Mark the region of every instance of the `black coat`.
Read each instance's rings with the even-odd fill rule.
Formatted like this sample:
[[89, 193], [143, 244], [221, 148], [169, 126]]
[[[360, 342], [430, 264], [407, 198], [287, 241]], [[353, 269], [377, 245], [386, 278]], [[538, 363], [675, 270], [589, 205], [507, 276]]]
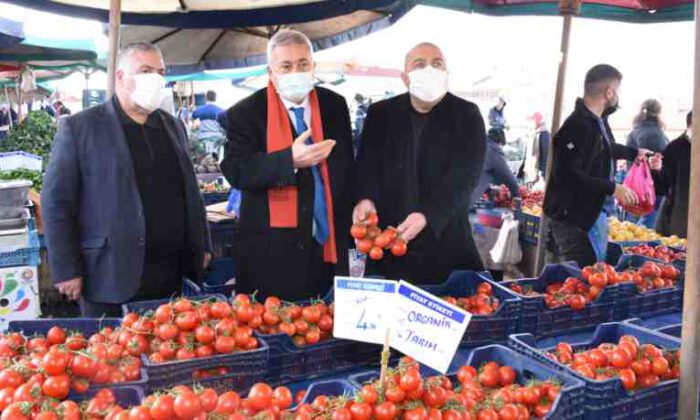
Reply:
[[[141, 286], [146, 242], [146, 220], [131, 156], [117, 111], [112, 100], [60, 120], [44, 182], [41, 198], [44, 224], [51, 272], [55, 283], [83, 276], [83, 296], [90, 301], [106, 303], [123, 303], [133, 298]], [[192, 254], [191, 266], [198, 268], [198, 276], [202, 274], [204, 252], [211, 249], [206, 221], [206, 213], [193, 168], [188, 155], [186, 133], [183, 126], [168, 113], [156, 110], [176, 151], [183, 174], [187, 224], [188, 249]]]
[[471, 232], [468, 214], [470, 197], [479, 179], [484, 160], [485, 148], [485, 133], [484, 122], [477, 106], [449, 94], [431, 111], [424, 126], [417, 151], [414, 145], [414, 137], [411, 119], [412, 107], [407, 93], [375, 104], [370, 107], [364, 126], [358, 159], [356, 199], [370, 198], [377, 207], [381, 227], [398, 226], [410, 213], [419, 212], [426, 216], [428, 226], [409, 245], [408, 254], [398, 259], [386, 254], [382, 262], [368, 265], [368, 274], [383, 274], [389, 278], [410, 280], [416, 283], [441, 283], [453, 269], [483, 269]]
[[[294, 173], [291, 148], [267, 154], [267, 89], [256, 92], [227, 111], [227, 144], [225, 148], [225, 157], [221, 165], [223, 173], [232, 186], [242, 191], [238, 240], [239, 273], [237, 290], [244, 292], [259, 291], [264, 297], [273, 294], [289, 300], [325, 294], [332, 287], [332, 274], [348, 274], [348, 241], [351, 221], [351, 177], [353, 161], [352, 136], [348, 107], [343, 97], [323, 88], [317, 88], [323, 123], [324, 137], [338, 141], [328, 159], [337, 243], [338, 265], [323, 271], [322, 248], [312, 239], [314, 182], [311, 169], [302, 169]], [[298, 229], [270, 228], [268, 188], [290, 185], [298, 186]], [[294, 127], [290, 119], [289, 123], [294, 133]], [[318, 275], [321, 271], [328, 275]]]
[[663, 166], [661, 171], [652, 171], [657, 194], [666, 196], [660, 210], [655, 229], [664, 236], [676, 235], [683, 238], [687, 237], [689, 195], [691, 143], [685, 134], [669, 144], [663, 151]]
[[584, 105], [583, 100], [579, 99], [573, 112], [554, 136], [553, 145], [553, 168], [551, 176], [547, 177], [548, 182], [544, 205], [544, 211], [548, 217], [576, 226], [587, 232], [593, 225], [602, 210], [606, 197], [613, 195], [616, 184], [611, 179], [611, 159], [620, 159], [635, 160], [638, 150], [614, 142], [614, 138], [606, 117], [604, 120], [609, 139], [613, 142], [612, 147], [608, 145], [601, 132], [597, 117]]

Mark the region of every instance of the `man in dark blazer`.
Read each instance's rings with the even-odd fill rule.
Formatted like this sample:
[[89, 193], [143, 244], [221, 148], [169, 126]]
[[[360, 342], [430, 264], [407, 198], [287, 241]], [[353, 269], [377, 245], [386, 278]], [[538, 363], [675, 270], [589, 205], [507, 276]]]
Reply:
[[347, 274], [351, 199], [350, 177], [353, 163], [352, 134], [348, 108], [344, 98], [324, 88], [314, 87], [312, 46], [305, 34], [283, 29], [268, 42], [269, 85], [232, 107], [227, 114], [227, 143], [221, 169], [231, 185], [242, 191], [239, 228], [239, 271], [237, 290], [241, 292], [258, 291], [261, 296], [277, 295], [286, 300], [301, 299], [324, 294], [330, 289], [334, 275]]
[[448, 76], [446, 62], [441, 50], [433, 44], [423, 43], [415, 47], [407, 54], [403, 78], [410, 92], [370, 106], [365, 122], [357, 164], [357, 201], [353, 214], [353, 221], [361, 223], [368, 213], [377, 211], [381, 226], [396, 226], [401, 236], [408, 242], [408, 254], [398, 258], [386, 254], [381, 261], [368, 263], [367, 274], [380, 274], [393, 279], [399, 278], [421, 284], [443, 282], [451, 271], [461, 269], [482, 270], [483, 265], [472, 237], [468, 214], [470, 198], [481, 174], [485, 151], [485, 129], [483, 119], [477, 106], [448, 93]]
[[186, 133], [183, 126], [169, 114], [157, 109], [162, 99], [164, 64], [160, 51], [148, 42], [127, 46], [120, 54], [116, 76], [116, 95], [105, 103], [61, 120], [46, 175], [42, 195], [43, 216], [51, 271], [57, 288], [71, 299], [79, 299], [83, 316], [120, 316], [120, 305], [128, 301], [165, 298], [179, 292], [183, 276], [199, 276], [208, 261], [210, 248], [204, 207], [188, 152]]

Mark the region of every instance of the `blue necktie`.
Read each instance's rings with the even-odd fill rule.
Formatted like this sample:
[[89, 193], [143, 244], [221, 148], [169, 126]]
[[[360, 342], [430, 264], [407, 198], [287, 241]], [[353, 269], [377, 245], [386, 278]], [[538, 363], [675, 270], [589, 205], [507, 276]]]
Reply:
[[[323, 180], [318, 165], [311, 168], [314, 180], [314, 214], [313, 237], [320, 245], [324, 245], [328, 239], [329, 233], [325, 195], [325, 190]], [[294, 107], [290, 109], [295, 113], [297, 136], [309, 129], [304, 120], [304, 107]], [[311, 138], [308, 138], [306, 144], [312, 144]]]

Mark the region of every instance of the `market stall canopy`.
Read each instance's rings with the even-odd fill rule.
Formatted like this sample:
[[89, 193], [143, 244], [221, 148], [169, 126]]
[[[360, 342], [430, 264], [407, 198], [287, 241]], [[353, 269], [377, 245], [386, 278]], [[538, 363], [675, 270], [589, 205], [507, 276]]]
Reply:
[[326, 49], [364, 36], [389, 26], [402, 16], [407, 9], [391, 8], [378, 11], [361, 10], [345, 15], [316, 21], [284, 25], [214, 29], [186, 29], [151, 26], [127, 26], [122, 29], [121, 42], [122, 46], [132, 42], [146, 40], [158, 45], [162, 51], [168, 67], [168, 74], [176, 75], [196, 73], [207, 70], [240, 68], [266, 64], [266, 47], [268, 39], [282, 28], [296, 29], [306, 34], [311, 39], [315, 51]]
[[[381, 11], [388, 8], [394, 8], [406, 3], [416, 3], [402, 0], [218, 0], [121, 0], [121, 23], [127, 25], [147, 25], [177, 28], [206, 28], [215, 29], [269, 26], [317, 21], [351, 14], [357, 11], [368, 10]], [[10, 3], [51, 13], [56, 13], [81, 18], [94, 19], [107, 23], [109, 19], [110, 0], [6, 0]]]
[[64, 39], [56, 38], [48, 39], [31, 36], [27, 36], [22, 42], [2, 48], [0, 48], [0, 63], [24, 63], [39, 62], [43, 61], [48, 62], [77, 62], [81, 61], [87, 63], [98, 58], [97, 49], [93, 41], [88, 39]]
[[2, 48], [19, 43], [24, 39], [23, 24], [19, 22], [14, 21], [0, 17], [0, 48]]
[[[161, 47], [170, 75], [182, 75], [217, 69], [232, 69], [266, 64], [265, 50], [267, 41], [275, 32], [284, 27], [300, 30], [310, 37], [316, 50], [326, 49], [358, 38], [389, 26], [408, 11], [416, 2], [403, 0], [256, 0], [229, 0], [225, 1], [205, 0], [123, 0], [121, 10], [122, 31], [120, 40], [122, 46], [135, 41], [149, 41]], [[78, 17], [95, 19], [108, 23], [110, 0], [10, 0], [13, 4]]]
[[[580, 16], [584, 17], [633, 23], [651, 23], [681, 21], [690, 21], [694, 19], [694, 0], [582, 0], [581, 5]], [[419, 0], [422, 5], [446, 8], [459, 11], [499, 16], [528, 15], [559, 15], [559, 1], [541, 0]]]

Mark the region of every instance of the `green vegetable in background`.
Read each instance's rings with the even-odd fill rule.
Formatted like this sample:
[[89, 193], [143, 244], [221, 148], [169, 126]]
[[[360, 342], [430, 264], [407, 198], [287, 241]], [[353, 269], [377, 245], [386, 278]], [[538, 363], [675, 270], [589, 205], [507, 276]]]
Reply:
[[31, 188], [35, 190], [40, 193], [42, 188], [43, 182], [43, 173], [24, 169], [18, 169], [10, 171], [0, 171], [0, 180], [19, 180], [17, 179], [29, 180], [33, 182], [33, 187]]
[[27, 116], [18, 126], [10, 130], [8, 137], [4, 142], [0, 143], [0, 152], [5, 152], [22, 151], [41, 156], [43, 160], [44, 169], [48, 163], [52, 142], [57, 129], [57, 124], [48, 113], [41, 111], [32, 111]]

